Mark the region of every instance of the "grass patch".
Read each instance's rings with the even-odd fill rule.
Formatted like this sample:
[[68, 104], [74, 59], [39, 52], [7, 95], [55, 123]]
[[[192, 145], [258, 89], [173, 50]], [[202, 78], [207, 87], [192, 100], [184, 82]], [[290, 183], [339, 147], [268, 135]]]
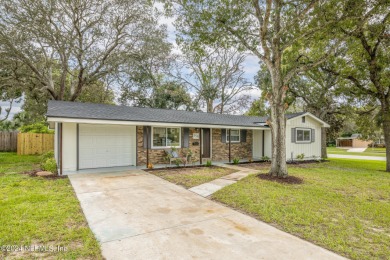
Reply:
[[18, 172], [27, 171], [37, 167], [40, 159], [38, 156], [18, 156], [14, 153], [0, 153], [0, 245], [29, 245], [52, 247], [60, 246], [66, 249], [62, 252], [49, 251], [35, 252], [24, 251], [20, 252], [1, 252], [0, 257], [25, 259], [30, 258], [40, 259], [45, 258], [72, 259], [102, 259], [99, 245], [88, 226], [72, 187], [68, 179], [49, 179], [20, 174]]
[[[236, 183], [220, 190], [213, 194], [211, 198], [243, 211], [292, 234], [296, 235], [347, 257], [355, 259], [388, 259], [390, 252], [390, 173], [385, 173], [385, 162], [379, 161], [364, 161], [340, 159], [334, 159], [326, 163], [289, 166], [289, 174], [305, 180], [302, 184], [297, 185], [283, 184], [267, 180], [262, 180], [255, 175], [251, 175]], [[266, 172], [269, 170], [264, 168], [260, 172]]]
[[386, 152], [385, 148], [367, 148], [364, 152], [358, 153], [360, 152], [347, 152], [347, 149], [345, 149], [334, 147], [327, 147], [327, 153], [330, 154], [352, 155], [363, 156], [369, 156], [386, 157]]
[[237, 171], [236, 170], [222, 167], [213, 166], [211, 167], [199, 167], [177, 168], [178, 169], [173, 168], [161, 169], [150, 171], [150, 173], [160, 177], [175, 184], [180, 185], [188, 189], [189, 188], [197, 186], [203, 184], [232, 173]]

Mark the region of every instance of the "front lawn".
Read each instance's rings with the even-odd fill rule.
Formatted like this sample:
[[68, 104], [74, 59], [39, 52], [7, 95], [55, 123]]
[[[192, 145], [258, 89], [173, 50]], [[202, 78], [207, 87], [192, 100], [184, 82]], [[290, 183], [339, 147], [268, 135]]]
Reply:
[[[67, 178], [57, 179], [48, 179], [40, 177], [33, 177], [19, 173], [38, 167], [39, 156], [18, 156], [14, 153], [0, 153], [0, 246], [13, 245], [19, 246], [17, 248], [12, 248], [14, 252], [5, 252], [10, 247], [1, 249], [0, 258], [41, 259], [45, 258], [62, 259], [102, 259], [99, 245], [88, 226], [72, 187]], [[14, 250], [20, 250], [20, 246], [35, 246], [35, 251], [27, 248], [21, 251]], [[57, 246], [61, 248], [58, 253]], [[38, 246], [42, 246], [40, 252]]]
[[[226, 187], [212, 195], [213, 199], [248, 213], [287, 232], [303, 238], [316, 244], [350, 258], [357, 259], [389, 259], [390, 253], [390, 173], [384, 172], [386, 162], [378, 161], [368, 161], [333, 159], [330, 162], [292, 166], [289, 167], [289, 174], [304, 179], [303, 184], [285, 184], [261, 179], [256, 175], [252, 175], [232, 185]], [[264, 168], [258, 171], [266, 173], [268, 169]]]
[[198, 167], [178, 168], [174, 168], [158, 169], [150, 171], [150, 173], [160, 177], [166, 180], [185, 187], [186, 188], [191, 188], [224, 176], [233, 173], [237, 171], [232, 169], [222, 167], [212, 166], [210, 167]]
[[367, 156], [371, 156], [386, 157], [385, 151], [386, 152], [385, 148], [368, 148], [363, 152], [347, 152], [347, 149], [345, 149], [334, 147], [327, 147], [327, 153], [330, 154], [337, 154], [348, 155]]

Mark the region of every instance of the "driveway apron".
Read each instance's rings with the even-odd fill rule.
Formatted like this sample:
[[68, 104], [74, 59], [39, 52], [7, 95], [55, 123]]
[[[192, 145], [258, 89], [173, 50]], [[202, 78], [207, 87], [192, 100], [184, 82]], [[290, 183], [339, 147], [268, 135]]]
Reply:
[[329, 251], [286, 233], [260, 221], [196, 194], [141, 170], [134, 170], [122, 172], [78, 174], [68, 175], [71, 181], [89, 225], [101, 245], [102, 253], [106, 259], [279, 259], [341, 259], [343, 258]]

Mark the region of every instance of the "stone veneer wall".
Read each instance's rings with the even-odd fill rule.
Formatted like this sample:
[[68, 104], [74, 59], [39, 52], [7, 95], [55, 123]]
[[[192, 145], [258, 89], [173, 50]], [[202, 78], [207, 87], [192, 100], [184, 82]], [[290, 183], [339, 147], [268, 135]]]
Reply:
[[[229, 148], [228, 143], [222, 143], [221, 136], [221, 129], [212, 129], [212, 161], [228, 161]], [[231, 153], [232, 159], [236, 157], [243, 159], [248, 159], [252, 158], [252, 131], [247, 129], [246, 142], [234, 143], [231, 144]], [[146, 148], [144, 148], [143, 139], [143, 126], [137, 126], [137, 166], [141, 166], [146, 165]], [[194, 162], [199, 162], [199, 145], [194, 145], [194, 141], [199, 143], [200, 139], [193, 139], [193, 133], [199, 133], [199, 128], [189, 128], [189, 148], [182, 148], [178, 149], [180, 156], [187, 149], [191, 149], [193, 153], [193, 158]], [[169, 162], [165, 159], [166, 155], [164, 149], [149, 149], [149, 162], [155, 165], [158, 164], [169, 164]], [[182, 137], [183, 135], [183, 129], [182, 131]]]
[[[212, 160], [219, 161], [227, 161], [229, 158], [229, 143], [223, 143], [221, 137], [221, 129], [212, 129]], [[246, 138], [246, 142], [235, 143], [231, 143], [231, 157], [232, 159], [236, 157], [242, 159], [252, 159], [252, 130], [247, 130]]]
[[[143, 144], [143, 126], [137, 126], [137, 166], [146, 165], [146, 149]], [[199, 162], [199, 145], [193, 145], [194, 142], [199, 142], [199, 140], [193, 140], [193, 133], [199, 133], [199, 130], [195, 130], [195, 128], [190, 128], [189, 135], [189, 148], [182, 148], [178, 149], [179, 154], [182, 155], [186, 149], [191, 149], [193, 153], [194, 162]], [[166, 155], [164, 149], [149, 149], [149, 162], [153, 164], [169, 164], [169, 162], [165, 159]], [[182, 137], [183, 135], [183, 129], [182, 131]]]

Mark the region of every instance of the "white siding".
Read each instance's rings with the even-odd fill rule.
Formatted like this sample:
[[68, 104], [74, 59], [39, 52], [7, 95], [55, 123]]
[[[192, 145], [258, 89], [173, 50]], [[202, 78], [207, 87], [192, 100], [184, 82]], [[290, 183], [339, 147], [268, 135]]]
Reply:
[[272, 140], [271, 131], [269, 130], [265, 130], [264, 133], [265, 134], [264, 139], [265, 146], [264, 151], [264, 156], [271, 158], [272, 154]]
[[55, 122], [55, 126], [54, 139], [54, 156], [57, 163], [58, 166], [58, 132], [59, 134], [58, 128], [58, 124], [59, 123]]
[[253, 153], [252, 157], [256, 159], [258, 159], [262, 157], [262, 130], [253, 130]]
[[75, 123], [63, 123], [62, 145], [63, 168], [63, 172], [70, 171], [75, 171], [77, 167], [77, 124]]
[[[293, 153], [294, 160], [298, 154], [304, 154], [307, 159], [314, 157], [312, 156], [321, 157], [321, 124], [309, 116], [305, 116], [305, 123], [302, 122], [302, 117], [293, 118], [287, 121], [286, 130], [286, 158], [287, 160], [291, 159], [291, 153]], [[291, 136], [292, 128], [310, 128], [315, 130], [315, 141], [310, 143], [292, 143]]]

